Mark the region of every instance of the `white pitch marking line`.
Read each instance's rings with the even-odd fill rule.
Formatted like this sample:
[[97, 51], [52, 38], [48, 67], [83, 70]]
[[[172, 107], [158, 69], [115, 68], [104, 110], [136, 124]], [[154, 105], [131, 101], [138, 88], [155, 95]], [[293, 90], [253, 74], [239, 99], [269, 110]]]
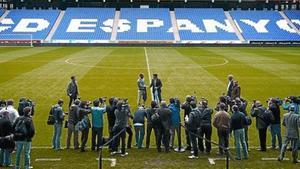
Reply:
[[208, 158], [208, 160], [211, 165], [215, 165], [216, 164], [215, 161], [224, 161], [227, 159], [225, 158]]
[[[144, 51], [146, 59], [147, 69], [148, 71], [149, 85], [151, 84], [151, 76], [149, 62], [147, 51], [145, 46], [144, 48]], [[153, 91], [152, 93], [152, 88], [149, 90], [151, 90], [151, 94], [152, 100], [154, 100]]]
[[[116, 159], [114, 158], [102, 158], [103, 161], [111, 161], [111, 167], [115, 167], [116, 165]], [[96, 158], [97, 161], [99, 161], [99, 158]]]
[[[261, 158], [262, 161], [277, 161], [279, 159], [277, 158]], [[289, 161], [291, 159], [287, 158], [282, 159], [285, 161]]]
[[50, 161], [50, 162], [57, 161], [61, 161], [61, 158], [39, 158], [34, 160], [37, 162]]

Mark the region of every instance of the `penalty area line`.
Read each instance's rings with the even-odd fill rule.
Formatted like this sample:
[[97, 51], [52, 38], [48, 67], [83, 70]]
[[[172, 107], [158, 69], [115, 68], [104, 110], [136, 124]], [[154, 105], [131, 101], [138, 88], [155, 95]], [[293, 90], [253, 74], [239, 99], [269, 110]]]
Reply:
[[37, 162], [50, 162], [61, 161], [61, 158], [38, 158], [34, 160]]
[[[110, 161], [111, 163], [111, 167], [115, 167], [117, 162], [118, 161], [114, 158], [102, 158], [103, 161]], [[96, 158], [97, 161], [99, 161], [99, 158]]]

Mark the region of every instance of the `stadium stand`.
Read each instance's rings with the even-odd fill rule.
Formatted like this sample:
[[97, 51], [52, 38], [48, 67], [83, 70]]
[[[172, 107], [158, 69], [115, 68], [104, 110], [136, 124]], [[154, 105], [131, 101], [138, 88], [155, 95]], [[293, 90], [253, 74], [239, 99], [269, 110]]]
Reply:
[[31, 40], [29, 39], [38, 40], [44, 40], [47, 36], [51, 29], [55, 21], [59, 14], [59, 10], [11, 10], [8, 14], [0, 23], [0, 40]]
[[4, 12], [4, 9], [0, 8], [0, 16], [2, 16]]
[[110, 40], [115, 12], [115, 9], [111, 8], [68, 8], [65, 13], [58, 28], [57, 29], [52, 39], [53, 41], [58, 42], [82, 42], [82, 43], [106, 41]]
[[180, 40], [238, 40], [238, 39], [233, 28], [227, 19], [224, 13], [223, 9], [189, 9], [179, 8], [175, 9], [175, 13], [177, 21], [178, 29], [180, 36]]
[[[117, 40], [159, 40], [174, 40], [174, 36], [172, 32], [167, 32], [172, 26], [170, 16], [169, 9], [161, 8], [125, 8], [121, 10], [119, 23], [119, 29], [117, 35]], [[120, 28], [121, 23], [123, 28]]]
[[300, 37], [296, 30], [289, 26], [286, 20], [276, 11], [231, 11], [230, 14], [237, 24], [244, 38], [249, 41], [299, 41]]
[[300, 11], [298, 10], [287, 10], [289, 11], [284, 11], [284, 12], [292, 22], [298, 29], [299, 31], [300, 29]]

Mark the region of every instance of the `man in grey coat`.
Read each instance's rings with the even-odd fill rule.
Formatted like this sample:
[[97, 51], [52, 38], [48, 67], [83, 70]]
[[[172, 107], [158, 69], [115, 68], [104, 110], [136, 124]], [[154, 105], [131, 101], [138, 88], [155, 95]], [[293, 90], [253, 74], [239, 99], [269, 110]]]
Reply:
[[72, 103], [72, 102], [76, 100], [78, 95], [79, 95], [79, 91], [78, 86], [76, 79], [76, 77], [74, 76], [72, 76], [67, 88], [67, 95], [68, 95], [70, 99], [69, 103], [69, 107], [71, 107]]
[[286, 127], [285, 134], [285, 140], [281, 150], [280, 156], [278, 157], [278, 161], [282, 161], [284, 157], [286, 149], [290, 142], [291, 142], [292, 147], [292, 151], [293, 163], [297, 163], [299, 162], [297, 158], [298, 158], [298, 151], [297, 153], [298, 148], [299, 134], [300, 120], [300, 116], [296, 113], [295, 112], [295, 107], [293, 106], [291, 106], [289, 112], [285, 114], [284, 113], [284, 118], [282, 124]]

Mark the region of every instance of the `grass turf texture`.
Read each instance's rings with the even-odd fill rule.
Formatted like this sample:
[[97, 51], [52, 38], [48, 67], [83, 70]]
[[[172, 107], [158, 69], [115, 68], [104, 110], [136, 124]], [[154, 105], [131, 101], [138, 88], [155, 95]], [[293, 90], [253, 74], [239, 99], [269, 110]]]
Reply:
[[[218, 98], [227, 89], [227, 74], [233, 74], [238, 81], [242, 89], [242, 96], [251, 103], [254, 98], [264, 102], [269, 96], [277, 96], [282, 98], [291, 95], [300, 95], [300, 48], [235, 48], [195, 47], [191, 48], [185, 47], [171, 48], [149, 47], [145, 48], [139, 47], [40, 47], [36, 48], [0, 48], [0, 84], [1, 98], [13, 98], [16, 103], [21, 96], [31, 97], [37, 104], [34, 119], [37, 133], [33, 141], [33, 147], [51, 146], [52, 134], [52, 127], [45, 124], [51, 104], [55, 104], [58, 98], [62, 98], [66, 101], [64, 107], [66, 111], [68, 100], [66, 93], [66, 87], [71, 75], [76, 75], [79, 83], [80, 95], [83, 100], [91, 100], [103, 96], [115, 96], [128, 98], [134, 112], [136, 105], [137, 92], [136, 81], [139, 73], [144, 73], [147, 85], [149, 85], [148, 72], [145, 53], [147, 54], [151, 73], [158, 73], [163, 83], [163, 98], [178, 97], [184, 102], [185, 95], [196, 93], [198, 98], [205, 96], [209, 101], [210, 106], [214, 107]], [[225, 162], [217, 161], [215, 166], [209, 165], [206, 155], [200, 155], [201, 159], [192, 161], [187, 159], [188, 153], [184, 154], [173, 153], [169, 154], [157, 154], [155, 150], [146, 151], [133, 149], [129, 151], [129, 156], [125, 158], [117, 158], [117, 168], [187, 168], [211, 168], [225, 168]], [[32, 149], [32, 165], [36, 168], [97, 168], [97, 163], [95, 159], [97, 154], [92, 152], [82, 153], [64, 150], [60, 152], [56, 152], [46, 149]], [[261, 161], [261, 157], [278, 157], [278, 151], [270, 151], [266, 153], [261, 153], [252, 149], [249, 160], [240, 162], [232, 161], [230, 165], [234, 168], [297, 168], [298, 165], [294, 165], [287, 162], [282, 163]], [[255, 128], [255, 120], [249, 130], [249, 145], [253, 147], [259, 146], [258, 133]], [[35, 162], [35, 158], [51, 158], [49, 157], [62, 158], [61, 162]], [[65, 145], [66, 135], [65, 128], [62, 135], [62, 144]], [[212, 140], [217, 141], [216, 131], [214, 128]], [[109, 168], [109, 162], [104, 162], [104, 168]], [[148, 90], [148, 106], [150, 102], [150, 90]], [[103, 131], [107, 136], [107, 122]], [[103, 157], [110, 157], [105, 149]], [[268, 131], [268, 143], [270, 146], [270, 135]], [[215, 157], [216, 148], [210, 156]], [[231, 150], [231, 154], [235, 154], [235, 150]], [[154, 147], [154, 138], [151, 143]], [[184, 133], [182, 139], [185, 143]], [[234, 140], [231, 138], [231, 146]]]

